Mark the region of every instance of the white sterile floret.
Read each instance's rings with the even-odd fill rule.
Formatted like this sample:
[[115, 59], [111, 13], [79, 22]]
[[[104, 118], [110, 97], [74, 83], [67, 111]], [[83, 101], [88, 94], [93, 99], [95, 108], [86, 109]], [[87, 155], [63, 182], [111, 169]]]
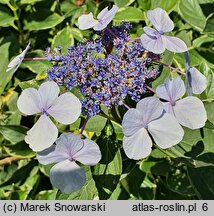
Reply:
[[13, 73], [18, 69], [24, 58], [26, 54], [30, 47], [30, 41], [27, 46], [23, 52], [19, 55], [17, 56], [10, 62], [6, 71], [7, 72], [12, 71], [10, 70], [14, 69], [13, 72]]
[[78, 161], [85, 165], [95, 165], [100, 161], [101, 157], [101, 153], [99, 148], [97, 144], [91, 140], [87, 139], [82, 140], [79, 136], [71, 133], [62, 134], [56, 141], [56, 144], [47, 149], [43, 151], [38, 153], [37, 158], [40, 163], [46, 165], [46, 164], [57, 163], [51, 168], [50, 173], [50, 178], [51, 182], [55, 187], [68, 194], [81, 188], [85, 184], [86, 178], [84, 170], [75, 162]]
[[127, 111], [123, 118], [122, 124], [122, 128], [124, 133], [123, 146], [125, 152], [128, 157], [136, 160], [147, 157], [151, 152], [152, 144], [152, 140], [149, 135], [150, 134], [158, 146], [164, 149], [169, 148], [177, 144], [182, 140], [184, 133], [183, 129], [178, 123], [174, 117], [167, 113], [164, 113], [163, 106], [159, 99], [155, 97], [148, 97], [143, 99], [137, 103], [136, 109], [132, 108]]
[[23, 114], [28, 115], [32, 115], [38, 113], [42, 114], [38, 120], [35, 124], [27, 133], [25, 140], [34, 151], [41, 151], [49, 147], [54, 143], [57, 138], [58, 134], [58, 129], [54, 124], [49, 117], [49, 115], [55, 118], [59, 122], [63, 124], [71, 124], [77, 120], [81, 112], [81, 104], [79, 100], [76, 96], [69, 92], [63, 94], [58, 96], [60, 91], [58, 86], [55, 82], [51, 81], [47, 81], [40, 86], [38, 90], [34, 88], [28, 88], [24, 90], [19, 97], [17, 103], [18, 108]]
[[104, 8], [97, 16], [97, 20], [93, 18], [93, 14], [91, 13], [90, 13], [86, 15], [81, 15], [78, 19], [78, 21], [79, 29], [84, 30], [92, 28], [97, 31], [100, 31], [107, 27], [107, 26], [112, 20], [119, 8], [115, 5], [114, 4], [111, 10], [108, 10], [108, 7]]
[[165, 34], [163, 33], [170, 32], [174, 29], [174, 24], [168, 15], [164, 10], [160, 8], [157, 8], [153, 10], [149, 10], [147, 13], [147, 17], [149, 20], [153, 25], [155, 29], [152, 28], [147, 26], [143, 28], [145, 33], [141, 35], [141, 41], [144, 48], [154, 53], [159, 54], [163, 53], [166, 49], [173, 52], [183, 52], [187, 51], [187, 47], [185, 43], [180, 39], [176, 37], [163, 35]]
[[188, 96], [182, 99], [180, 99], [185, 93], [185, 86], [183, 80], [179, 77], [177, 77], [172, 80], [168, 79], [166, 79], [164, 84], [158, 86], [156, 90], [157, 96], [167, 101], [167, 102], [164, 103], [164, 107], [165, 111], [172, 114], [177, 120], [180, 124], [191, 129], [195, 129], [200, 128], [204, 126], [207, 119], [207, 116], [206, 111], [203, 104], [201, 100], [196, 97], [192, 96]]
[[206, 89], [207, 85], [208, 82], [206, 77], [199, 71], [194, 67], [190, 67], [187, 71], [187, 90], [190, 95], [193, 93], [196, 94], [200, 94]]

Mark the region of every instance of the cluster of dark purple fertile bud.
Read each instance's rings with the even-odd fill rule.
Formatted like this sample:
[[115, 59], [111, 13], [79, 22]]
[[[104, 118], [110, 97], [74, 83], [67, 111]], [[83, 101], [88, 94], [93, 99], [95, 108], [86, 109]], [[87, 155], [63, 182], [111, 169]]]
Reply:
[[51, 62], [52, 60], [54, 64], [48, 71], [48, 79], [55, 81], [58, 85], [70, 90], [74, 87], [78, 88], [83, 96], [82, 103], [82, 113], [88, 117], [97, 115], [100, 110], [100, 104], [105, 105], [109, 110], [113, 106], [122, 105], [122, 101], [129, 95], [131, 99], [137, 102], [141, 99], [143, 93], [147, 92], [146, 85], [160, 73], [159, 68], [153, 64], [153, 60], [159, 60], [161, 55], [146, 51], [143, 47], [140, 40], [131, 40], [129, 36], [131, 25], [128, 23], [123, 23], [119, 26], [111, 27], [99, 32], [99, 38], [94, 40], [91, 39], [84, 42], [79, 43], [75, 46], [70, 46], [67, 50], [67, 54], [62, 55], [59, 47], [55, 48], [55, 52], [53, 52], [48, 49], [46, 51], [46, 55]]

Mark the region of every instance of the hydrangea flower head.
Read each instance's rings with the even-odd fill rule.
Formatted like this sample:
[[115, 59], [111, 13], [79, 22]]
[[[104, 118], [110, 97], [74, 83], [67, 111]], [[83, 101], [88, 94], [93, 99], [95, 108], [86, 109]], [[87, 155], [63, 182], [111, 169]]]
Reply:
[[57, 138], [58, 134], [58, 129], [54, 124], [49, 117], [49, 115], [56, 119], [59, 122], [63, 124], [70, 124], [76, 121], [79, 116], [81, 112], [81, 104], [78, 98], [69, 92], [63, 94], [59, 96], [59, 87], [55, 82], [51, 81], [47, 81], [40, 86], [38, 90], [34, 88], [28, 88], [24, 90], [19, 97], [17, 103], [18, 108], [23, 114], [28, 115], [32, 115], [38, 113], [42, 114], [38, 120], [35, 124], [27, 133], [25, 140], [30, 146], [34, 151], [41, 151], [49, 147], [54, 143]]
[[27, 46], [23, 52], [19, 55], [17, 56], [10, 62], [6, 71], [7, 72], [12, 71], [10, 70], [14, 69], [13, 73], [18, 69], [24, 58], [24, 57], [29, 49], [30, 47], [30, 41]]
[[152, 28], [147, 26], [143, 28], [145, 33], [141, 35], [141, 41], [144, 48], [148, 50], [157, 54], [159, 54], [163, 53], [166, 49], [173, 52], [183, 52], [187, 51], [187, 47], [185, 43], [180, 39], [176, 37], [168, 36], [164, 35], [165, 32], [171, 32], [174, 28], [174, 24], [167, 14], [164, 10], [160, 8], [157, 8], [153, 10], [149, 10], [147, 13], [147, 16], [149, 20], [153, 25], [155, 29]]
[[138, 102], [136, 108], [129, 109], [125, 114], [123, 118], [122, 124], [122, 128], [124, 133], [123, 146], [125, 152], [128, 157], [136, 160], [147, 157], [151, 152], [152, 144], [152, 140], [149, 135], [149, 132], [157, 145], [164, 149], [171, 147], [176, 144], [180, 142], [183, 138], [184, 132], [181, 126], [179, 125], [174, 117], [167, 113], [164, 113], [163, 106], [159, 99], [154, 97], [148, 97], [143, 99]]
[[101, 157], [101, 153], [99, 148], [97, 144], [91, 140], [87, 139], [83, 140], [77, 135], [71, 133], [62, 134], [56, 141], [56, 144], [47, 149], [43, 151], [38, 153], [37, 158], [40, 163], [46, 165], [46, 164], [57, 163], [51, 168], [50, 173], [50, 179], [52, 184], [57, 188], [66, 193], [70, 193], [81, 188], [85, 184], [86, 178], [84, 170], [81, 168], [79, 166], [75, 161], [78, 161], [85, 165], [94, 165], [100, 161]]
[[172, 80], [168, 79], [165, 80], [165, 83], [157, 87], [156, 92], [158, 96], [159, 97], [167, 101], [164, 106], [165, 111], [174, 115], [178, 122], [182, 125], [191, 129], [195, 129], [200, 128], [204, 126], [207, 119], [206, 111], [203, 104], [201, 100], [196, 97], [192, 96], [189, 96], [185, 98], [181, 99], [180, 99], [185, 93], [185, 86], [183, 80], [179, 77], [177, 77]]
[[199, 71], [194, 67], [190, 67], [187, 71], [187, 91], [189, 95], [192, 95], [192, 93], [196, 94], [200, 94], [206, 89], [207, 85], [207, 80], [205, 76]]
[[78, 19], [78, 21], [79, 29], [84, 30], [92, 28], [96, 31], [100, 31], [107, 27], [107, 26], [112, 20], [119, 8], [115, 5], [114, 4], [111, 10], [108, 10], [108, 7], [104, 8], [97, 16], [97, 20], [93, 18], [93, 14], [91, 13], [90, 13], [86, 15], [81, 15]]

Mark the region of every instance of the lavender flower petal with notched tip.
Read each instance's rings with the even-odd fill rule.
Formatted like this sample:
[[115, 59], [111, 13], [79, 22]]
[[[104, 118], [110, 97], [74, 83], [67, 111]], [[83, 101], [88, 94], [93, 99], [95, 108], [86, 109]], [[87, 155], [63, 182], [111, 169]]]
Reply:
[[147, 157], [151, 153], [152, 141], [149, 135], [150, 134], [153, 138], [158, 146], [165, 149], [173, 146], [180, 142], [183, 138], [184, 132], [182, 128], [178, 123], [175, 118], [167, 113], [164, 113], [163, 106], [159, 99], [154, 97], [147, 97], [138, 102], [136, 108], [129, 109], [124, 116], [122, 123], [122, 128], [124, 133], [123, 146], [125, 152], [128, 157], [136, 160]]
[[7, 72], [12, 71], [10, 70], [14, 69], [13, 72], [13, 73], [18, 69], [24, 58], [26, 54], [30, 47], [30, 41], [27, 46], [23, 52], [19, 55], [17, 56], [10, 62], [6, 71]]
[[145, 33], [141, 35], [141, 41], [144, 48], [154, 53], [159, 54], [163, 53], [166, 49], [173, 52], [183, 52], [187, 51], [187, 47], [185, 43], [180, 39], [176, 37], [169, 36], [165, 36], [164, 33], [166, 32], [170, 32], [174, 29], [174, 25], [172, 21], [164, 10], [160, 8], [157, 8], [153, 10], [148, 10], [147, 15], [148, 18], [155, 28], [156, 29], [153, 29], [147, 26], [143, 28]]
[[178, 122], [182, 125], [191, 129], [195, 129], [200, 128], [204, 126], [207, 119], [207, 116], [206, 111], [203, 104], [201, 100], [196, 97], [191, 96], [185, 97], [187, 98], [180, 99], [185, 93], [185, 86], [183, 80], [179, 77], [177, 77], [172, 80], [166, 79], [165, 83], [157, 87], [156, 92], [158, 96], [159, 97], [167, 101], [164, 106], [165, 111], [174, 115]]
[[70, 193], [79, 189], [85, 184], [86, 179], [84, 170], [75, 162], [78, 161], [86, 165], [95, 165], [100, 161], [101, 157], [101, 153], [99, 148], [97, 144], [92, 141], [87, 139], [83, 140], [77, 135], [71, 133], [62, 134], [56, 141], [56, 144], [43, 151], [38, 153], [37, 158], [40, 163], [44, 165], [57, 162], [51, 169], [50, 172], [50, 179], [52, 184], [59, 189], [65, 193]]
[[119, 8], [115, 5], [114, 4], [111, 10], [108, 10], [108, 7], [104, 8], [99, 14], [98, 13], [97, 20], [93, 18], [93, 14], [91, 13], [90, 13], [86, 15], [81, 15], [78, 19], [78, 21], [79, 29], [84, 30], [89, 29], [93, 27], [94, 30], [99, 31], [100, 31], [106, 28], [107, 26], [112, 20]]
[[53, 144], [57, 138], [58, 134], [58, 130], [54, 124], [48, 116], [49, 114], [53, 117], [59, 122], [63, 124], [70, 124], [76, 121], [79, 116], [81, 112], [81, 104], [78, 98], [69, 92], [63, 94], [59, 96], [59, 87], [55, 82], [51, 81], [47, 81], [40, 86], [38, 90], [32, 88], [28, 88], [23, 91], [19, 97], [17, 101], [18, 108], [23, 114], [28, 115], [32, 115], [37, 113], [41, 113], [42, 115], [32, 128], [28, 131], [25, 140], [30, 146], [34, 151], [41, 151], [47, 148]]

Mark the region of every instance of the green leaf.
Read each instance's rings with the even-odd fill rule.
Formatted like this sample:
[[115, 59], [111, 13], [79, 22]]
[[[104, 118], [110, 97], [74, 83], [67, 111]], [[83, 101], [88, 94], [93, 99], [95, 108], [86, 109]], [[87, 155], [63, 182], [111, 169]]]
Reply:
[[210, 14], [207, 20], [206, 27], [205, 25], [204, 33], [207, 33], [213, 36], [212, 37], [214, 36], [214, 26], [213, 28], [214, 24], [214, 13], [213, 13], [211, 14]]
[[11, 79], [13, 75], [12, 73], [8, 72], [6, 72], [6, 69], [9, 62], [8, 63], [9, 54], [9, 50], [11, 43], [12, 42], [9, 42], [1, 44], [1, 43], [3, 40], [3, 38], [1, 38], [0, 41], [0, 55], [1, 63], [0, 78], [1, 76], [0, 81], [0, 94], [2, 94], [7, 84]]
[[67, 50], [68, 47], [72, 45], [74, 45], [74, 40], [71, 30], [72, 29], [68, 26], [66, 27], [57, 33], [55, 37], [53, 38], [51, 47], [52, 47], [53, 50], [55, 47], [60, 46], [62, 47], [62, 53], [65, 54], [66, 54]]
[[56, 200], [92, 200], [96, 198], [98, 194], [96, 189], [94, 180], [93, 180], [91, 172], [90, 167], [84, 167], [84, 169], [86, 173], [86, 182], [84, 186], [79, 190], [68, 195], [59, 191], [58, 192], [56, 196]]
[[26, 81], [25, 81], [18, 83], [18, 84], [22, 90], [26, 89], [27, 88], [34, 88], [38, 89], [39, 87], [39, 82], [34, 79]]
[[176, 0], [172, 0], [168, 1], [164, 0], [153, 0], [152, 3], [152, 9], [158, 8], [159, 7], [167, 11], [167, 12], [171, 12], [176, 5], [177, 5], [178, 1]]
[[192, 186], [196, 193], [199, 199], [210, 200], [208, 199], [213, 199], [214, 195], [214, 183], [213, 185], [214, 179], [214, 167], [208, 166], [207, 167], [195, 168], [189, 168], [188, 166], [188, 173]]
[[144, 11], [146, 11], [150, 9], [151, 7], [151, 0], [138, 0], [138, 3], [143, 10]]
[[213, 0], [198, 0], [199, 4], [206, 4], [213, 3]]
[[[189, 23], [192, 27], [198, 31], [202, 32], [204, 30], [206, 23], [206, 19], [202, 11], [198, 2], [199, 1], [191, 0], [180, 0], [179, 5], [179, 9], [178, 11], [181, 16], [185, 21], [185, 22]], [[193, 12], [194, 10], [194, 14]], [[197, 17], [196, 15], [197, 13]]]
[[37, 154], [30, 149], [28, 144], [27, 144], [23, 141], [20, 142], [14, 145], [10, 145], [4, 146], [4, 148], [9, 155], [13, 156], [17, 156], [28, 157], [30, 158], [35, 156]]
[[108, 199], [111, 195], [112, 193], [115, 189], [119, 181], [121, 173], [122, 173], [122, 161], [119, 147], [114, 130], [112, 123], [108, 121], [101, 134], [97, 140], [98, 141], [96, 141], [100, 148], [102, 156], [101, 161], [95, 167], [94, 165], [93, 173], [93, 177], [95, 181], [97, 189], [98, 189], [99, 197], [101, 199]]
[[120, 8], [123, 7], [128, 6], [134, 2], [136, 0], [114, 0], [115, 4]]
[[187, 196], [195, 195], [195, 193], [190, 182], [186, 172], [186, 167], [182, 164], [181, 163], [179, 164], [176, 163], [171, 166], [169, 171], [167, 175], [167, 184], [170, 190], [171, 189], [173, 191], [182, 195], [189, 195]]
[[202, 44], [205, 43], [213, 42], [214, 40], [214, 38], [207, 35], [203, 35], [203, 36], [196, 38], [193, 42], [193, 46], [196, 47], [201, 47]]
[[205, 106], [207, 114], [208, 119], [213, 125], [214, 123], [214, 111], [213, 113], [214, 107], [214, 102], [208, 102], [204, 104], [206, 105]]
[[3, 27], [7, 27], [13, 24], [15, 19], [11, 14], [9, 10], [6, 8], [3, 7], [5, 6], [1, 6], [0, 15], [0, 26]]
[[0, 132], [4, 137], [5, 139], [9, 141], [13, 144], [23, 141], [25, 136], [28, 129], [27, 128], [23, 126], [9, 125], [0, 125]]
[[36, 30], [40, 30], [49, 29], [54, 27], [60, 23], [64, 20], [64, 17], [61, 16], [56, 13], [54, 13], [50, 11], [45, 9], [42, 9], [32, 14], [26, 19], [27, 21], [24, 29], [27, 30], [31, 31]]
[[77, 28], [71, 28], [71, 34], [73, 35], [74, 39], [75, 39], [80, 42], [81, 42], [85, 39], [84, 38], [81, 31]]
[[138, 22], [142, 20], [144, 20], [144, 16], [142, 11], [138, 8], [132, 7], [128, 7], [126, 8], [121, 8], [116, 14], [114, 18], [114, 21], [120, 22], [125, 21], [134, 22]]
[[32, 4], [43, 1], [45, 0], [20, 0], [19, 4]]
[[35, 200], [54, 200], [56, 196], [57, 192], [56, 190], [44, 190], [46, 191], [41, 191], [36, 195]]

